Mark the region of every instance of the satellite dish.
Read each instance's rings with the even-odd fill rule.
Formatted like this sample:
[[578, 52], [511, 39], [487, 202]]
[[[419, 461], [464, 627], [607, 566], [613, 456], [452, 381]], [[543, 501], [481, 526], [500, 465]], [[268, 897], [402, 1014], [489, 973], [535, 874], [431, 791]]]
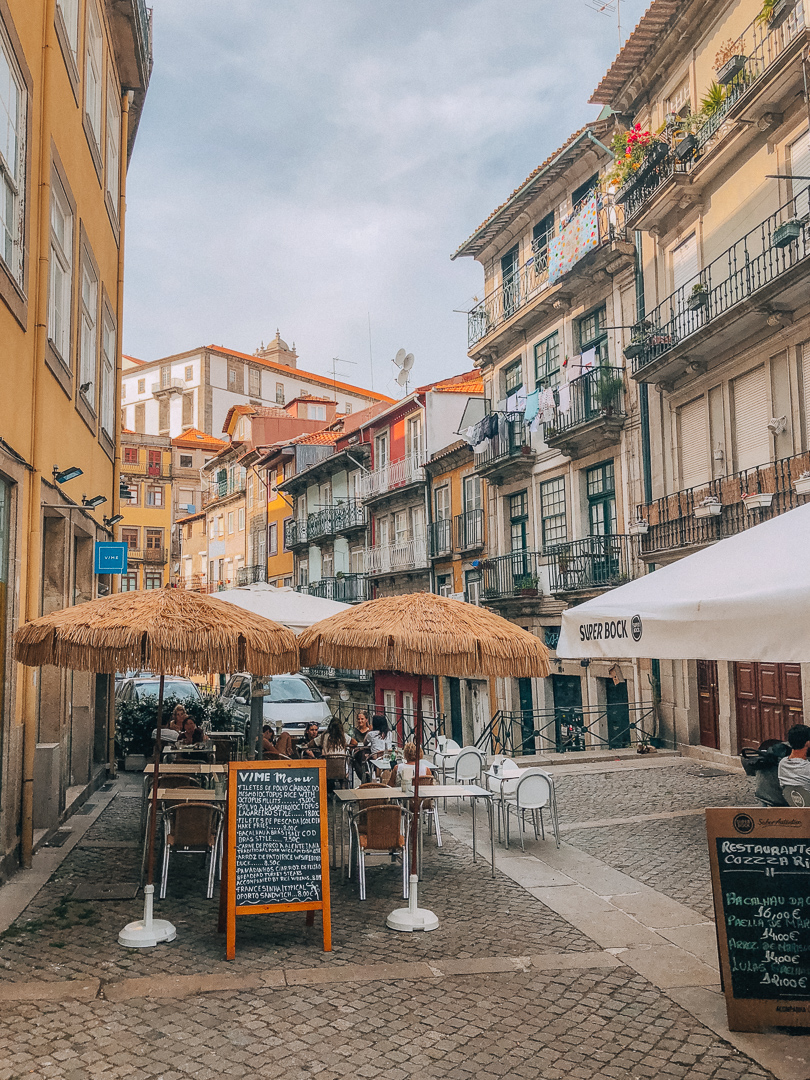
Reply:
[[403, 386], [407, 384], [409, 380], [409, 371], [403, 368], [399, 373], [397, 377], [397, 381], [399, 385]]
[[405, 356], [401, 366], [404, 372], [409, 372], [413, 366], [414, 362], [414, 355], [411, 353], [409, 353]]
[[397, 353], [393, 361], [398, 367], [402, 368], [406, 358], [406, 352], [404, 348], [400, 348]]

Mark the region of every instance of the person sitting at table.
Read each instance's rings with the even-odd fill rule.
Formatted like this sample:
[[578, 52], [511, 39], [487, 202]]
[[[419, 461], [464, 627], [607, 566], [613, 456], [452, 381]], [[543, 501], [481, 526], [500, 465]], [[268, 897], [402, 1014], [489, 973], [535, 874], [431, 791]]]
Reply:
[[301, 757], [310, 758], [322, 757], [322, 740], [319, 742], [320, 734], [319, 726], [316, 722], [312, 722], [306, 727], [300, 748], [300, 753]]
[[[406, 742], [403, 747], [403, 751], [404, 763], [415, 766], [417, 754], [416, 744], [412, 742]], [[433, 775], [425, 758], [420, 755], [419, 770], [419, 774], [420, 778], [429, 777]], [[398, 782], [398, 775], [399, 763], [392, 769], [388, 782], [389, 786], [395, 786]]]
[[289, 733], [283, 731], [274, 737], [273, 728], [269, 725], [264, 725], [262, 731], [262, 753], [272, 759], [291, 759], [295, 757], [293, 745]]
[[172, 711], [169, 728], [175, 731], [179, 734], [183, 732], [186, 720], [189, 715], [183, 705], [179, 702]]
[[372, 730], [367, 733], [364, 738], [364, 743], [366, 747], [370, 749], [372, 758], [378, 758], [384, 755], [386, 751], [390, 750], [389, 726], [386, 715], [378, 714], [373, 717], [372, 724]]
[[178, 745], [188, 746], [206, 741], [205, 736], [203, 731], [197, 727], [195, 720], [186, 712], [178, 740]]
[[355, 740], [359, 743], [363, 741], [365, 737], [372, 729], [367, 712], [361, 710], [357, 713], [357, 717], [354, 735]]

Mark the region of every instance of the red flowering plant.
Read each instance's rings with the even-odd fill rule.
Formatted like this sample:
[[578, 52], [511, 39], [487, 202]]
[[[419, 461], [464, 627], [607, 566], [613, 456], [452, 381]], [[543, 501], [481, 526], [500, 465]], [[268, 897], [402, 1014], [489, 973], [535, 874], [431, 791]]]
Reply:
[[617, 132], [613, 137], [612, 146], [615, 158], [612, 170], [605, 177], [606, 188], [623, 186], [641, 167], [651, 147], [662, 142], [658, 135], [648, 130], [642, 129], [641, 124], [637, 123], [628, 131]]

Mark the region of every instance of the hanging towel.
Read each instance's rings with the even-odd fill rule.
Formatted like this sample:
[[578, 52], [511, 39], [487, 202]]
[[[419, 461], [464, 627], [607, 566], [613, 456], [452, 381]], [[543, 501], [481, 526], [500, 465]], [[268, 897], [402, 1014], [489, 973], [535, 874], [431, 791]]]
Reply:
[[481, 442], [473, 445], [473, 450], [474, 454], [478, 455], [482, 454], [486, 452], [490, 445], [490, 439], [486, 439]]
[[549, 423], [553, 421], [556, 409], [556, 404], [554, 395], [554, 391], [550, 388], [546, 388], [540, 393], [539, 404], [539, 411], [541, 419], [543, 423]]
[[559, 412], [563, 414], [567, 413], [570, 408], [570, 387], [567, 385], [561, 385], [559, 388]]
[[566, 369], [566, 382], [569, 384], [582, 374], [581, 363], [582, 359], [580, 355], [574, 355], [568, 362]]
[[582, 353], [580, 357], [581, 365], [581, 374], [585, 374], [593, 369], [596, 364], [596, 349], [594, 347]]
[[528, 423], [534, 420], [539, 411], [540, 391], [536, 389], [526, 397], [525, 413], [525, 421]]
[[517, 411], [521, 412], [525, 412], [527, 399], [527, 391], [522, 387], [517, 391], [516, 398], [517, 396], [516, 407]]
[[498, 413], [487, 413], [478, 426], [480, 427], [479, 436], [481, 440], [489, 439], [497, 435], [498, 427]]
[[540, 426], [541, 422], [541, 417], [538, 413], [531, 422], [529, 426], [529, 431], [533, 434], [537, 432]]
[[513, 412], [517, 411], [518, 405], [518, 392], [516, 391], [506, 397], [506, 412]]

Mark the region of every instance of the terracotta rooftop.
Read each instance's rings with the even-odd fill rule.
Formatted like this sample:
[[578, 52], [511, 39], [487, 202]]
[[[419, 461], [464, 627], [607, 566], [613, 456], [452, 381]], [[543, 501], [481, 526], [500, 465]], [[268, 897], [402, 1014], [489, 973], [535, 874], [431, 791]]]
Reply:
[[145, 364], [147, 362], [145, 361], [126, 354], [122, 354], [122, 358], [140, 366]]
[[373, 419], [388, 409], [390, 402], [380, 402], [360, 411], [346, 415], [342, 421], [341, 436], [346, 436], [356, 431], [369, 421]]
[[204, 510], [176, 519], [175, 524], [181, 524], [190, 523], [201, 518], [205, 518], [206, 514]]
[[[452, 256], [453, 260], [461, 256], [477, 256], [501, 230], [508, 227], [524, 210], [527, 204], [533, 200], [542, 189], [537, 186], [547, 177], [549, 183], [570, 166], [571, 161], [566, 159], [570, 152], [577, 148], [590, 130], [601, 141], [615, 122], [610, 116], [586, 125], [571, 135], [566, 142], [533, 171], [502, 205], [496, 208]], [[594, 147], [588, 138], [588, 147]]]
[[210, 435], [208, 435], [198, 429], [191, 428], [171, 440], [173, 446], [181, 448], [187, 448], [209, 450], [219, 450], [227, 445], [224, 441]]
[[427, 386], [419, 388], [418, 392], [429, 390], [436, 392], [449, 393], [483, 394], [484, 390], [483, 379], [479, 371], [473, 370]]
[[655, 47], [661, 35], [668, 29], [675, 17], [685, 9], [684, 0], [653, 0], [622, 48], [618, 55], [590, 98], [590, 103], [614, 106], [617, 96], [631, 79], [643, 69], [648, 56]]

